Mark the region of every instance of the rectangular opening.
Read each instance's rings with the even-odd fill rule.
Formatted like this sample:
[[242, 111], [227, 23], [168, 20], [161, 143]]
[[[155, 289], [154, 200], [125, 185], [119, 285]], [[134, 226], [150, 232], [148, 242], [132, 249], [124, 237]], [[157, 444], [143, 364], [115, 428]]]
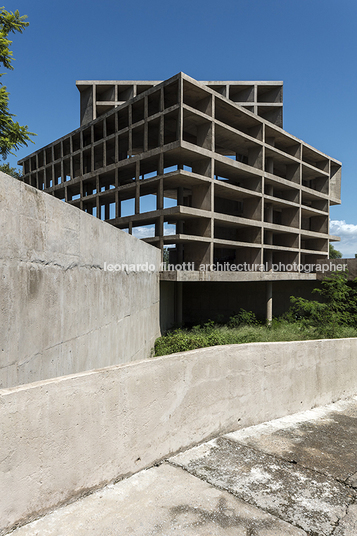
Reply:
[[188, 110], [184, 110], [183, 127], [183, 139], [188, 142], [199, 146], [206, 149], [211, 150], [212, 146], [212, 125], [211, 121], [205, 119]]
[[115, 188], [115, 176], [114, 172], [111, 172], [99, 175], [99, 190], [101, 191], [113, 189]]
[[52, 153], [52, 147], [50, 147], [46, 149], [45, 148], [46, 162], [47, 165], [53, 162]]
[[132, 122], [133, 124], [137, 122], [142, 121], [144, 118], [144, 99], [142, 98], [132, 104]]
[[176, 81], [164, 87], [164, 105], [165, 109], [166, 109], [177, 104], [178, 102], [178, 81]]
[[112, 164], [116, 162], [115, 155], [115, 144], [116, 140], [112, 138], [112, 139], [106, 141], [106, 164], [107, 166]]
[[38, 156], [38, 168], [40, 168], [44, 166], [44, 151], [40, 151], [37, 156]]
[[149, 195], [144, 195], [140, 197], [140, 213], [144, 213], [148, 212], [155, 211], [157, 206], [157, 196], [153, 194], [147, 194]]
[[118, 101], [122, 102], [131, 99], [134, 95], [134, 88], [132, 84], [129, 85], [121, 84], [117, 86], [118, 96]]
[[150, 116], [156, 114], [160, 112], [160, 108], [161, 92], [157, 91], [148, 96], [148, 115]]
[[89, 173], [92, 171], [91, 152], [92, 153], [91, 149], [87, 149], [89, 150], [83, 151], [83, 172], [84, 174]]
[[66, 158], [63, 162], [63, 167], [64, 181], [68, 181], [71, 180], [70, 163], [70, 158]]
[[96, 85], [96, 100], [99, 101], [114, 101], [115, 97], [115, 85], [103, 85], [100, 84]]
[[265, 103], [283, 103], [283, 85], [260, 85], [260, 83], [257, 87], [257, 98], [258, 102]]
[[84, 181], [83, 182], [83, 193], [84, 197], [86, 197], [97, 193], [96, 186], [96, 180], [94, 179], [88, 179]]
[[132, 129], [132, 148], [131, 155], [135, 155], [140, 154], [144, 152], [144, 126], [142, 125]]
[[243, 102], [254, 102], [254, 85], [229, 85], [229, 98], [234, 102], [240, 103]]
[[104, 125], [103, 121], [101, 121], [93, 125], [94, 137], [94, 142], [98, 141], [102, 139], [104, 135], [103, 130]]
[[126, 167], [119, 170], [118, 177], [118, 181], [120, 186], [127, 184], [133, 183], [135, 180], [135, 166], [131, 165], [130, 166], [126, 166]]
[[105, 119], [106, 123], [106, 136], [110, 136], [114, 134], [115, 134], [116, 130], [115, 120], [116, 118], [116, 113], [115, 115], [114, 113], [110, 115]]
[[62, 143], [63, 147], [63, 155], [64, 157], [68, 155], [70, 155], [71, 151], [70, 144], [70, 138], [65, 138]]
[[55, 145], [53, 149], [54, 149], [54, 159], [57, 160], [61, 158], [61, 143], [59, 143]]
[[94, 147], [94, 170], [102, 168], [104, 164], [104, 146], [105, 145], [101, 144]]
[[153, 224], [150, 224], [146, 225], [137, 226], [133, 226], [132, 231], [132, 235], [137, 238], [139, 239], [143, 239], [155, 237], [155, 225]]
[[31, 157], [30, 163], [31, 169], [32, 172], [37, 170], [37, 163], [36, 156], [32, 156], [34, 157]]
[[129, 157], [128, 153], [129, 149], [129, 136], [128, 132], [125, 133], [120, 135], [118, 139], [119, 141], [119, 149], [118, 153], [119, 155], [119, 160], [127, 159]]
[[208, 115], [212, 116], [212, 95], [203, 89], [194, 85], [184, 79], [183, 84], [183, 102], [187, 105]]
[[164, 144], [172, 143], [178, 139], [178, 111], [175, 111], [168, 114], [165, 114], [164, 119]]
[[78, 151], [80, 148], [80, 137], [79, 133], [72, 135], [72, 142], [73, 152]]
[[73, 175], [75, 177], [81, 176], [82, 175], [80, 161], [80, 155], [78, 154], [72, 157]]
[[129, 126], [129, 107], [127, 106], [118, 111], [117, 115], [118, 129], [119, 131]]
[[53, 178], [54, 180], [51, 179], [47, 187], [51, 187], [55, 184], [60, 184], [62, 180], [61, 177], [61, 167], [60, 163], [54, 165], [54, 176]]
[[149, 89], [151, 89], [152, 85], [144, 84], [137, 84], [137, 88], [136, 92], [138, 96], [139, 95], [143, 93]]
[[91, 127], [88, 128], [82, 131], [83, 143], [83, 147], [87, 147], [87, 146], [91, 145], [92, 141]]
[[160, 146], [160, 119], [156, 119], [148, 122], [148, 150], [156, 148]]
[[136, 199], [132, 198], [130, 199], [122, 200], [121, 203], [121, 217], [130, 216], [135, 214], [135, 200]]

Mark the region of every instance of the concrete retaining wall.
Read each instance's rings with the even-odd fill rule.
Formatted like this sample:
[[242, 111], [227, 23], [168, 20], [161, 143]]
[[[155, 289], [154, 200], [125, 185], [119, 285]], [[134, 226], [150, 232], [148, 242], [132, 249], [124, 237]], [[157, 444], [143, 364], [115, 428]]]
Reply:
[[2, 531], [37, 516], [84, 493], [135, 472], [171, 454], [215, 435], [331, 402], [357, 393], [357, 339], [248, 344], [207, 348], [53, 379], [0, 391], [1, 453], [0, 469], [3, 474], [0, 486], [1, 505], [0, 517]]
[[159, 265], [160, 259], [159, 250], [55, 198], [0, 172], [0, 387], [8, 387], [77, 372], [148, 357], [155, 339], [159, 334], [159, 289], [158, 274], [154, 272], [123, 273], [103, 271], [104, 263], [145, 263]]

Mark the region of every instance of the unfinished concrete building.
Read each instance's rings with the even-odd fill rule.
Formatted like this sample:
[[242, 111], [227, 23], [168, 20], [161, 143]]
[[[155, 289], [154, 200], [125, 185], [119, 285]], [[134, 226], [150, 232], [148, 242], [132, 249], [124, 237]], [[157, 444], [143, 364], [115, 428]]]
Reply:
[[[341, 163], [282, 130], [282, 82], [198, 82], [182, 73], [164, 81], [77, 81], [81, 99], [81, 127], [21, 160], [25, 182], [47, 192], [160, 248], [169, 247], [171, 264], [195, 263], [195, 270], [187, 274], [179, 270], [161, 273], [162, 281], [198, 283], [184, 291], [180, 283], [166, 292], [175, 302], [175, 320], [194, 320], [192, 300], [204, 302], [199, 296], [209, 293], [210, 301], [223, 293], [227, 300], [222, 310], [239, 308], [236, 300], [229, 306], [229, 295], [240, 296], [239, 306], [245, 306], [257, 289], [265, 304], [265, 292], [257, 283], [276, 281], [289, 282], [289, 296], [292, 282], [313, 281], [316, 274], [302, 272], [300, 265], [313, 264], [319, 259], [328, 257], [329, 240], [337, 238], [329, 235], [329, 206], [340, 202]], [[199, 270], [199, 265], [234, 266], [243, 264], [266, 266], [266, 271], [209, 271], [203, 274]], [[204, 290], [202, 281], [219, 283], [250, 282], [252, 286], [230, 288], [222, 286]], [[272, 265], [294, 265], [298, 266], [288, 271], [270, 272]], [[271, 304], [271, 285], [267, 285], [267, 300]]]

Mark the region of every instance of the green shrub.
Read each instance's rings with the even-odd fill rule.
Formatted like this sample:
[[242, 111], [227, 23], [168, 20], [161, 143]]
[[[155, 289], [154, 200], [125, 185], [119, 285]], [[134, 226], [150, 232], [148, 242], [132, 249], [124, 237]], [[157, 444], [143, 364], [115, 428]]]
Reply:
[[247, 311], [241, 308], [238, 314], [234, 315], [235, 316], [230, 317], [228, 324], [229, 327], [233, 328], [238, 327], [244, 325], [258, 325], [258, 323], [257, 319], [255, 315], [252, 311]]
[[255, 342], [270, 342], [304, 340], [323, 338], [357, 337], [357, 281], [347, 282], [347, 274], [335, 274], [323, 281], [320, 288], [313, 291], [320, 296], [321, 301], [309, 300], [298, 297], [291, 297], [291, 306], [288, 312], [278, 318], [274, 318], [270, 326], [260, 324], [253, 312], [242, 309], [235, 315], [231, 317], [227, 325], [217, 325], [212, 319], [201, 325], [194, 326], [191, 330], [185, 329], [175, 329], [155, 341], [155, 357], [204, 347], [228, 344], [241, 344]]

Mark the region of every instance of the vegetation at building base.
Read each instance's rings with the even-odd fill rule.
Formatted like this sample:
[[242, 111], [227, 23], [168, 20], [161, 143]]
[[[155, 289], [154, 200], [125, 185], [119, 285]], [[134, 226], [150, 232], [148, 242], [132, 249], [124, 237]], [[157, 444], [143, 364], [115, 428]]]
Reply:
[[298, 297], [291, 297], [291, 306], [287, 313], [278, 318], [274, 318], [270, 327], [258, 320], [253, 312], [241, 309], [238, 314], [232, 316], [227, 324], [215, 322], [211, 320], [202, 325], [195, 326], [190, 329], [183, 328], [171, 330], [165, 335], [157, 339], [155, 343], [155, 356], [164, 355], [211, 346], [229, 344], [238, 344], [254, 342], [270, 342], [304, 340], [327, 338], [357, 337], [357, 279], [349, 283], [346, 273], [335, 273], [321, 283], [321, 287], [313, 290], [320, 300], [309, 300]]

